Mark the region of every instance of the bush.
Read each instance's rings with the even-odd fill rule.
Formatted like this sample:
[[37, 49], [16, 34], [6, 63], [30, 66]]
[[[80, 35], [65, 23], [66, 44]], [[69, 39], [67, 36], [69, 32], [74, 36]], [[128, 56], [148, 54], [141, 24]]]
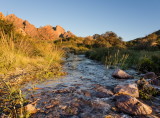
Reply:
[[146, 57], [142, 58], [139, 62], [139, 66], [138, 66], [140, 71], [144, 72], [148, 71], [152, 71], [153, 69], [152, 70], [153, 66], [153, 61], [150, 59]]
[[0, 19], [0, 31], [2, 31], [6, 34], [7, 34], [11, 35], [11, 31], [12, 33], [14, 31], [14, 27], [13, 24], [7, 21]]

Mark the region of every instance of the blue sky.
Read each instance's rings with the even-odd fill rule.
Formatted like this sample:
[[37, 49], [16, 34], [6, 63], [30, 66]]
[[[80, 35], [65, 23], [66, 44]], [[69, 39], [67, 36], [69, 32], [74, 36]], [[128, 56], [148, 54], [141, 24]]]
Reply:
[[65, 30], [69, 30], [78, 36], [86, 36], [96, 34], [96, 33], [101, 34], [107, 31], [112, 31], [116, 33], [120, 36], [126, 41], [141, 37], [160, 29], [160, 0], [1, 0], [0, 8], [0, 12], [2, 12], [6, 15], [12, 13], [23, 19], [27, 20], [31, 23], [38, 27], [46, 25], [50, 25], [54, 26], [58, 25], [62, 26]]

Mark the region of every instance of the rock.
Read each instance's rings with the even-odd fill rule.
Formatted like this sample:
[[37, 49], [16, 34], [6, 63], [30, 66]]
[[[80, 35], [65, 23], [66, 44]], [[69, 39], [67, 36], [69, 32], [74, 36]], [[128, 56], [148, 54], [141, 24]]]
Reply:
[[68, 93], [72, 93], [77, 89], [73, 87], [68, 87], [70, 88], [66, 88], [62, 89], [64, 88], [61, 89], [53, 90], [53, 93], [58, 93], [56, 94], [65, 93], [63, 94]]
[[111, 114], [109, 115], [105, 115], [104, 118], [131, 118], [133, 117], [125, 115], [117, 114]]
[[152, 108], [149, 106], [141, 102], [135, 98], [127, 95], [119, 95], [121, 96], [117, 96], [115, 97], [116, 101], [116, 105], [119, 109], [120, 111], [133, 115], [144, 115], [151, 114], [152, 112]]
[[38, 28], [38, 31], [41, 35], [41, 39], [44, 40], [56, 40], [59, 36], [57, 32], [53, 30], [53, 27], [49, 25], [46, 26]]
[[127, 79], [132, 78], [134, 77], [128, 74], [122, 70], [121, 69], [117, 69], [113, 72], [112, 76], [116, 78], [123, 79]]
[[79, 112], [77, 107], [71, 106], [67, 106], [67, 108], [65, 108], [64, 113], [66, 115], [77, 115], [78, 113]]
[[49, 25], [47, 25], [43, 27], [37, 28], [26, 20], [24, 20], [20, 18], [19, 19], [16, 15], [12, 14], [6, 16], [6, 18], [0, 11], [0, 19], [5, 18], [5, 20], [12, 22], [16, 29], [16, 31], [21, 32], [26, 35], [26, 34], [33, 38], [37, 38], [43, 40], [55, 40], [61, 38], [59, 37], [67, 38], [75, 36], [74, 34], [73, 34], [69, 31], [66, 32], [62, 27], [57, 25], [56, 27], [53, 27]]
[[92, 100], [91, 103], [92, 108], [97, 109], [104, 110], [102, 111], [107, 112], [110, 108], [111, 110], [111, 106], [107, 103], [103, 101], [99, 100]]
[[140, 86], [140, 88], [145, 85], [149, 85], [148, 81], [147, 81], [143, 78], [140, 79], [136, 82], [139, 88]]
[[29, 104], [25, 106], [26, 111], [29, 113], [36, 113], [38, 111], [35, 107], [35, 105]]
[[60, 37], [65, 38], [74, 37], [75, 36], [72, 32], [68, 31], [66, 32], [64, 32], [64, 33], [60, 35]]
[[114, 88], [114, 92], [119, 95], [120, 94], [129, 95], [133, 97], [139, 97], [139, 93], [138, 89], [137, 84], [127, 84], [123, 85], [118, 85]]
[[91, 113], [87, 112], [83, 113], [81, 113], [80, 116], [82, 118], [93, 118], [93, 115]]
[[160, 78], [157, 78], [150, 80], [149, 83], [155, 85], [160, 86]]
[[153, 72], [148, 72], [144, 75], [144, 79], [153, 79], [157, 78], [157, 75]]
[[107, 97], [113, 96], [113, 92], [111, 90], [107, 89], [103, 86], [99, 85], [95, 85], [95, 86], [94, 90], [98, 91], [94, 93], [94, 96], [102, 98]]
[[59, 37], [60, 35], [65, 33], [65, 31], [61, 26], [57, 25], [56, 27], [53, 27], [54, 31], [58, 34]]
[[104, 98], [109, 97], [109, 95], [102, 92], [95, 92], [93, 96], [97, 97], [98, 98]]
[[91, 92], [87, 90], [81, 90], [82, 93], [87, 97], [91, 97]]
[[2, 21], [5, 17], [1, 11], [0, 13], [0, 19], [2, 19]]

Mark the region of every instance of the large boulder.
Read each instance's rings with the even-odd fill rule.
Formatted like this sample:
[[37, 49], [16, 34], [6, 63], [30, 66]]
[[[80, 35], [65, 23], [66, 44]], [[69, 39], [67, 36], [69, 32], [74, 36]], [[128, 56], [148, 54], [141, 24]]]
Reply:
[[116, 106], [118, 107], [120, 111], [133, 115], [147, 115], [152, 113], [152, 108], [149, 106], [141, 102], [135, 98], [127, 95], [119, 95], [121, 96], [117, 96], [115, 97], [116, 101]]
[[123, 79], [127, 79], [132, 78], [134, 77], [128, 74], [124, 71], [120, 69], [116, 69], [113, 73], [112, 76], [116, 78]]
[[120, 94], [129, 95], [133, 97], [139, 97], [139, 93], [138, 89], [137, 84], [127, 84], [123, 85], [118, 85], [114, 88], [114, 92], [117, 94]]

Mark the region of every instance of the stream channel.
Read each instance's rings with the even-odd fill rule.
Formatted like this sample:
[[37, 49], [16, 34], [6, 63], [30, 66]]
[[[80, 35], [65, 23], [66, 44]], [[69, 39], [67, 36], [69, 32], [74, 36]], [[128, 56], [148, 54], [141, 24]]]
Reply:
[[[48, 80], [34, 86], [40, 89], [34, 91], [30, 91], [28, 98], [32, 101], [37, 101], [35, 106], [39, 109], [37, 113], [34, 114], [30, 117], [39, 118], [103, 118], [108, 115], [114, 116], [116, 118], [141, 118], [137, 116], [131, 116], [122, 112], [116, 110], [113, 91], [114, 87], [119, 84], [134, 83], [137, 79], [139, 75], [135, 70], [125, 70], [126, 72], [135, 77], [135, 79], [116, 79], [112, 77], [112, 74], [115, 69], [108, 69], [100, 63], [93, 60], [88, 59], [83, 55], [75, 55], [71, 54], [68, 59], [65, 60], [65, 63], [63, 68], [67, 75], [63, 76], [59, 79], [53, 80]], [[149, 116], [145, 116], [142, 118], [159, 118], [152, 114]], [[33, 86], [32, 84], [28, 84], [27, 89]], [[109, 94], [103, 94], [104, 91]], [[160, 102], [155, 104], [160, 105]], [[160, 100], [159, 98], [156, 99]]]

